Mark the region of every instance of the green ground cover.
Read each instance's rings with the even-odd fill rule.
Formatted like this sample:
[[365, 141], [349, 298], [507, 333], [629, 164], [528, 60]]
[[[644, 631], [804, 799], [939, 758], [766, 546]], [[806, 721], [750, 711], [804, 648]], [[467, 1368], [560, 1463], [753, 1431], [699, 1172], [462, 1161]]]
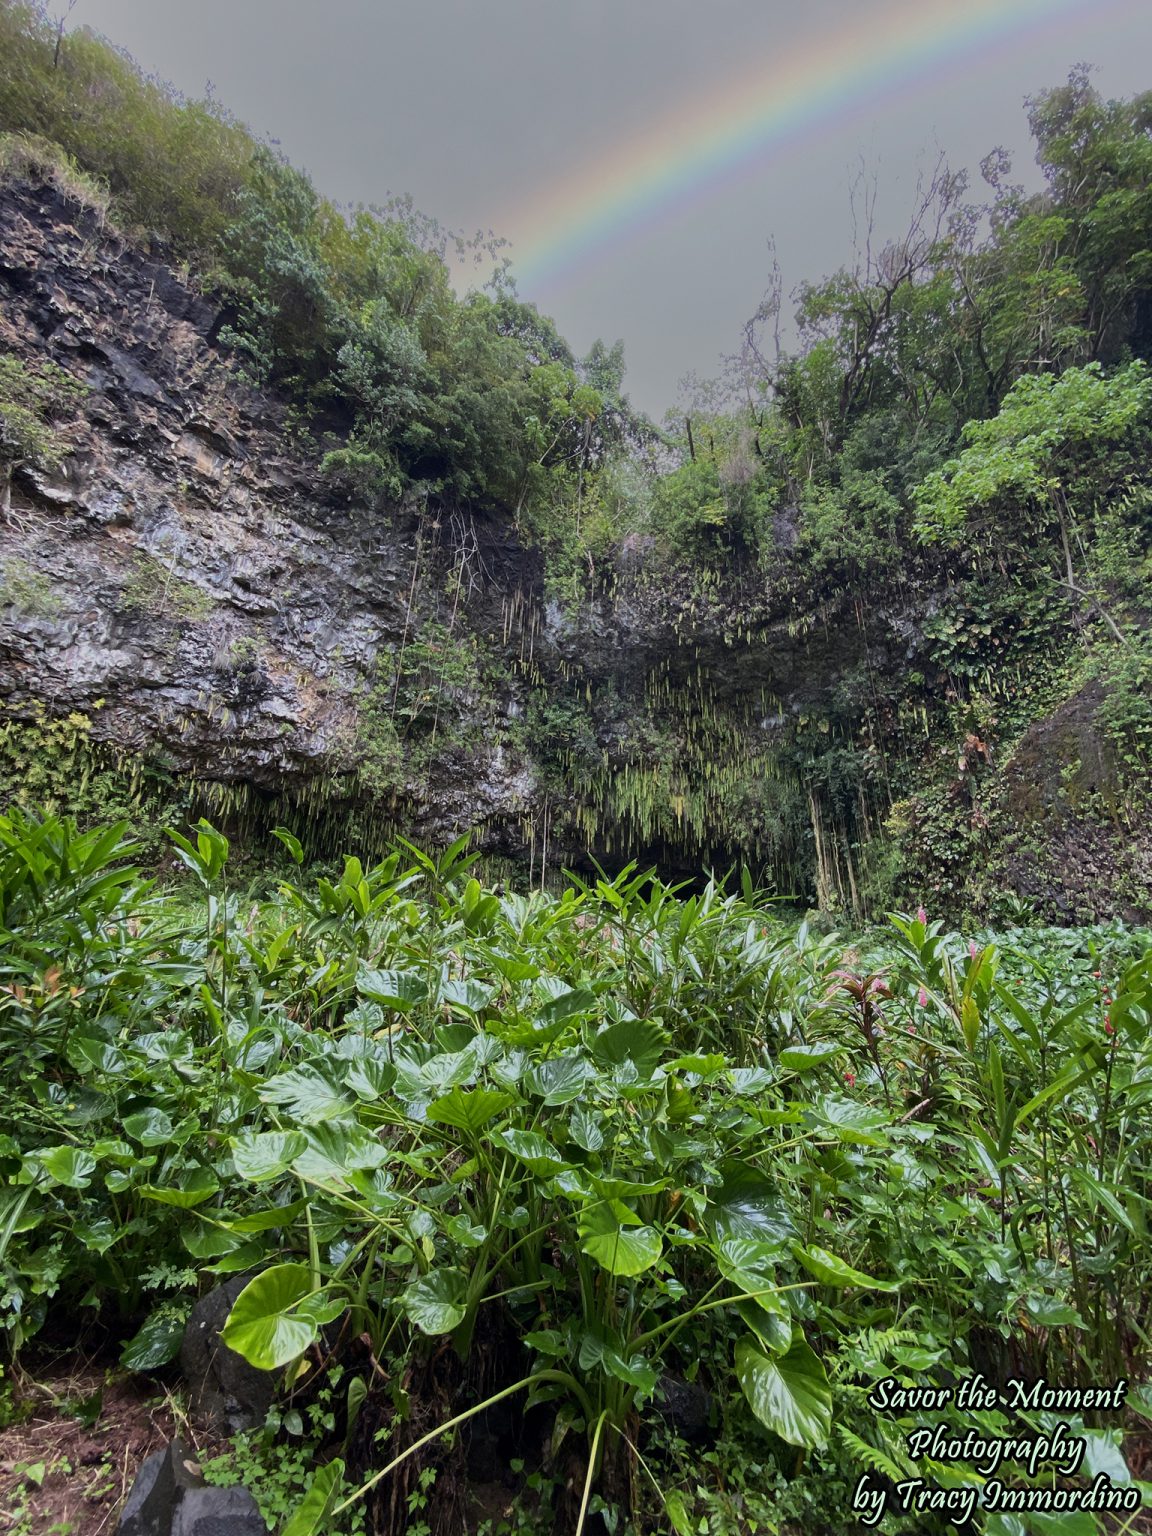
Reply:
[[[720, 1532], [864, 1530], [850, 1506], [860, 1480], [889, 1494], [881, 1531], [946, 1529], [932, 1513], [901, 1517], [897, 1484], [977, 1488], [993, 1479], [908, 1440], [920, 1428], [1027, 1438], [1061, 1423], [1087, 1445], [1073, 1487], [1102, 1475], [1140, 1498], [1149, 1303], [1147, 1233], [1152, 935], [1120, 926], [957, 936], [919, 911], [855, 941], [784, 921], [748, 887], [679, 894], [633, 870], [547, 895], [496, 894], [475, 880], [463, 842], [434, 859], [405, 844], [372, 869], [349, 857], [338, 876], [298, 872], [265, 891], [231, 888], [226, 840], [206, 824], [174, 843], [189, 878], [175, 893], [142, 876], [119, 825], [81, 833], [65, 819], [15, 812], [0, 818], [0, 1069], [7, 1112], [0, 1141], [0, 1323], [18, 1366], [45, 1339], [114, 1339], [124, 1368], [165, 1378], [192, 1301], [222, 1275], [250, 1275], [225, 1339], [279, 1381], [270, 1423], [213, 1469], [258, 1485], [270, 1513], [297, 1508], [285, 1532], [441, 1529], [456, 1508], [461, 1529]], [[996, 1535], [1141, 1529], [1139, 1511], [1104, 1524], [1083, 1511], [1017, 1516], [976, 1510], [974, 1528]], [[1081, 1390], [1127, 1382], [1124, 1406], [1055, 1414], [1013, 1402], [1008, 1377]], [[468, 1443], [483, 1426], [508, 1482], [506, 1513], [468, 1516]], [[952, 1390], [940, 1409], [903, 1409], [877, 1392], [880, 1382]], [[1063, 1483], [1053, 1464], [1008, 1465], [1000, 1481], [1051, 1490]], [[981, 1373], [1006, 1400], [965, 1412], [955, 1393]], [[691, 1388], [701, 1420], [688, 1432], [667, 1404]]]

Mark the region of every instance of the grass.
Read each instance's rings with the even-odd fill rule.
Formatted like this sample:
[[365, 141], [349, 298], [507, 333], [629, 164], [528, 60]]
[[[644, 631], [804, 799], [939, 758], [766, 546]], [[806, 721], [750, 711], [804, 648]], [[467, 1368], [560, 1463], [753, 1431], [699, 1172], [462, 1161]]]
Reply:
[[80, 208], [96, 215], [103, 226], [111, 232], [116, 232], [109, 222], [111, 195], [106, 185], [79, 167], [75, 160], [56, 142], [32, 133], [0, 133], [0, 187], [23, 183], [46, 184], [52, 187], [63, 197]]

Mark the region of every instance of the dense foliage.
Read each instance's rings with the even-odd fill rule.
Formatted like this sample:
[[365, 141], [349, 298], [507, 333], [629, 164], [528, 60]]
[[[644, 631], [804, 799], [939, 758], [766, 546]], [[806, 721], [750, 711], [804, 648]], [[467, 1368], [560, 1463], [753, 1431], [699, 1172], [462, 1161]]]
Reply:
[[[13, 1111], [0, 1144], [2, 1317], [11, 1350], [87, 1315], [121, 1339], [127, 1368], [154, 1372], [173, 1356], [196, 1287], [213, 1276], [255, 1274], [232, 1310], [226, 1341], [282, 1383], [264, 1458], [305, 1435], [322, 1464], [293, 1532], [338, 1529], [367, 1505], [380, 1529], [399, 1529], [433, 1484], [457, 1499], [468, 1423], [510, 1395], [536, 1405], [525, 1421], [517, 1531], [568, 1527], [601, 1508], [617, 1530], [844, 1532], [858, 1475], [949, 1477], [945, 1465], [910, 1459], [904, 1437], [916, 1423], [956, 1424], [955, 1413], [901, 1414], [868, 1405], [876, 1381], [946, 1385], [968, 1374], [1042, 1376], [1069, 1386], [1143, 1377], [1146, 1361], [1150, 936], [1125, 930], [957, 939], [924, 913], [898, 918], [864, 947], [781, 926], [750, 889], [685, 898], [631, 871], [550, 897], [497, 895], [471, 877], [462, 844], [434, 860], [408, 847], [368, 870], [351, 858], [334, 878], [285, 878], [269, 899], [229, 888], [227, 841], [207, 824], [174, 840], [191, 885], [167, 894], [140, 876], [120, 825], [80, 833], [66, 820], [0, 817], [3, 1091]], [[1128, 1486], [1121, 1430], [1137, 1421], [1088, 1416], [1088, 1467]], [[660, 1405], [689, 1382], [702, 1391], [694, 1451]], [[988, 1516], [988, 1532], [1093, 1530], [1081, 1515], [1019, 1525]], [[1046, 1421], [996, 1409], [977, 1416], [989, 1434]]]
[[[778, 282], [769, 292], [724, 380], [691, 389], [678, 422], [680, 464], [656, 484], [644, 525], [657, 541], [652, 584], [670, 586], [670, 567], [692, 588], [684, 629], [722, 631], [734, 657], [775, 672], [773, 628], [787, 621], [803, 636], [835, 624], [849, 656], [822, 697], [777, 731], [768, 754], [757, 720], [779, 711], [771, 696], [748, 706], [748, 719], [715, 707], [722, 683], [685, 677], [669, 702], [680, 722], [670, 754], [673, 793], [686, 798], [701, 845], [756, 849], [758, 827], [769, 828], [761, 853], [783, 890], [814, 890], [821, 903], [875, 911], [908, 878], [932, 902], [988, 911], [1005, 885], [1023, 886], [1049, 910], [1051, 871], [1023, 876], [1034, 855], [1023, 846], [987, 872], [973, 868], [973, 849], [1003, 849], [1008, 823], [1031, 820], [1005, 808], [997, 773], [1029, 725], [1092, 683], [1110, 697], [1103, 716], [1132, 722], [1117, 748], [1120, 767], [1102, 792], [1110, 805], [1142, 801], [1146, 773], [1136, 740], [1148, 708], [1146, 614], [1149, 397], [1146, 374], [1152, 271], [1152, 97], [1105, 103], [1082, 70], [1027, 105], [1046, 189], [1026, 195], [1000, 153], [987, 158], [983, 204], [942, 164], [921, 191], [904, 236], [884, 246], [869, 233], [856, 264], [798, 291], [797, 341], [774, 347], [784, 301]], [[633, 815], [617, 795], [625, 849], [653, 828], [644, 805]], [[667, 785], [648, 784], [669, 843], [678, 829]], [[899, 660], [879, 640], [888, 632], [908, 637]], [[1150, 893], [1131, 886], [1128, 900], [1145, 907]]]
[[[349, 514], [407, 515], [434, 530], [442, 516], [503, 520], [544, 551], [543, 591], [514, 594], [538, 623], [541, 596], [594, 634], [617, 599], [674, 633], [678, 649], [631, 678], [605, 674], [602, 649], [543, 673], [527, 632], [479, 633], [458, 597], [465, 552], [414, 572], [411, 600], [433, 720], [402, 716], [412, 669], [403, 646], [363, 699], [361, 799], [390, 804], [413, 782], [449, 772], [445, 753], [483, 736], [530, 763], [545, 798], [529, 842], [583, 842], [616, 859], [646, 847], [678, 868], [747, 858], [782, 891], [860, 916], [882, 910], [906, 881], [941, 910], [995, 912], [1008, 890], [1050, 916], [1091, 919], [1097, 900], [1066, 887], [999, 772], [1029, 728], [1072, 699], [1091, 696], [1103, 767], [1075, 786], [1078, 849], [1143, 815], [1152, 704], [1146, 606], [1152, 278], [1152, 95], [1105, 102], [1083, 69], [1026, 103], [1044, 189], [1027, 194], [998, 150], [984, 161], [982, 199], [941, 162], [920, 189], [904, 235], [884, 245], [868, 226], [871, 194], [860, 186], [862, 250], [850, 266], [798, 289], [791, 345], [778, 342], [785, 297], [775, 280], [720, 381], [694, 382], [660, 434], [628, 407], [620, 344], [577, 359], [551, 322], [517, 297], [496, 241], [460, 239], [397, 198], [380, 208], [340, 210], [214, 101], [187, 102], [88, 31], [62, 32], [37, 5], [0, 0], [0, 176], [47, 178], [190, 269], [227, 306], [221, 335], [243, 374], [289, 394], [296, 442]], [[44, 389], [8, 361], [0, 386], [4, 439], [47, 461], [63, 441]], [[821, 696], [783, 704], [784, 669], [801, 667], [829, 625], [838, 636]], [[487, 287], [458, 298], [449, 274], [455, 256], [497, 266]], [[1152, 892], [1137, 860], [1119, 876], [1125, 909], [1149, 911]], [[747, 679], [734, 700], [714, 655], [697, 667], [700, 646], [727, 651]], [[509, 683], [522, 697], [522, 723], [510, 725], [493, 704]], [[469, 668], [487, 702], [452, 719]]]

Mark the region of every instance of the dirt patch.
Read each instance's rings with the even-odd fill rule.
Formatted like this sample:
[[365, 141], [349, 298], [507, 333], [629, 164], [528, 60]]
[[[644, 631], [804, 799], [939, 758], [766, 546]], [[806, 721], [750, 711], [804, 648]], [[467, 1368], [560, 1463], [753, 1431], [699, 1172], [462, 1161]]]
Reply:
[[0, 1531], [5, 1536], [112, 1536], [121, 1504], [145, 1457], [163, 1446], [178, 1430], [170, 1401], [153, 1383], [109, 1372], [104, 1366], [74, 1364], [69, 1367], [18, 1372], [9, 1408], [18, 1419], [0, 1431]]

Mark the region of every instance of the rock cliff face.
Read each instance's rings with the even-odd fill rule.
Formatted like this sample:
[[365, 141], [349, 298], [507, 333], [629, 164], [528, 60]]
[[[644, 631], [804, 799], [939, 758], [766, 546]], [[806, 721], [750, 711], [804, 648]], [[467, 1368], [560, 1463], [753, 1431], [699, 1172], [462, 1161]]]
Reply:
[[[0, 689], [8, 713], [29, 714], [36, 705], [91, 715], [96, 738], [164, 760], [174, 772], [199, 780], [282, 789], [353, 770], [357, 757], [357, 712], [382, 648], [399, 644], [410, 621], [408, 600], [417, 540], [410, 526], [386, 525], [324, 500], [314, 462], [292, 448], [285, 403], [247, 387], [214, 338], [222, 316], [166, 269], [103, 231], [92, 214], [66, 203], [51, 188], [9, 190], [0, 202], [0, 348], [30, 361], [47, 356], [84, 381], [89, 390], [62, 472], [49, 476], [26, 466], [15, 473], [10, 518], [1, 528]], [[495, 754], [470, 761], [466, 779], [409, 808], [416, 829], [446, 829], [513, 812], [532, 788], [523, 766], [494, 762]]]
[[[386, 627], [396, 624], [405, 553], [402, 544], [369, 552], [332, 533], [330, 512], [314, 499], [305, 467], [284, 444], [284, 410], [244, 387], [211, 342], [217, 311], [178, 283], [167, 270], [100, 234], [89, 217], [48, 194], [6, 198], [0, 210], [0, 279], [6, 300], [0, 320], [0, 345], [24, 358], [47, 355], [84, 379], [91, 390], [62, 474], [50, 478], [29, 469], [17, 472], [11, 525], [2, 534], [7, 569], [22, 561], [46, 584], [47, 600], [8, 614], [3, 636], [9, 704], [42, 698], [61, 708], [86, 709], [102, 697], [101, 731], [129, 746], [160, 745], [180, 768], [273, 781], [281, 774], [308, 771], [334, 751], [348, 723], [348, 695], [359, 684]], [[245, 660], [258, 646], [259, 664]]]
[[[0, 188], [0, 349], [30, 367], [49, 359], [88, 386], [59, 473], [18, 466], [0, 531], [0, 745], [34, 722], [74, 719], [122, 765], [152, 765], [182, 790], [172, 803], [234, 821], [295, 822], [317, 852], [348, 844], [371, 856], [393, 830], [433, 844], [478, 827], [484, 846], [532, 865], [650, 859], [672, 876], [748, 858], [802, 900], [862, 911], [892, 804], [909, 889], [873, 885], [879, 905], [935, 890], [980, 908], [990, 885], [1017, 891], [1053, 917], [1142, 916], [1152, 907], [1152, 837], [1140, 832], [1097, 727], [1094, 696], [1080, 695], [1012, 743], [928, 739], [928, 709], [958, 714], [924, 637], [950, 600], [947, 572], [896, 579], [887, 592], [800, 595], [787, 567], [795, 529], [785, 513], [777, 517], [781, 569], [710, 576], [661, 568], [635, 538], [574, 609], [547, 594], [542, 558], [509, 527], [427, 508], [357, 509], [330, 493], [318, 468], [326, 438], [301, 431], [287, 401], [247, 385], [219, 334], [227, 319], [216, 304], [48, 187]], [[951, 789], [900, 800], [968, 742], [976, 754]], [[908, 788], [896, 791], [888, 766], [900, 760]], [[1076, 749], [1071, 780], [1057, 757]]]

